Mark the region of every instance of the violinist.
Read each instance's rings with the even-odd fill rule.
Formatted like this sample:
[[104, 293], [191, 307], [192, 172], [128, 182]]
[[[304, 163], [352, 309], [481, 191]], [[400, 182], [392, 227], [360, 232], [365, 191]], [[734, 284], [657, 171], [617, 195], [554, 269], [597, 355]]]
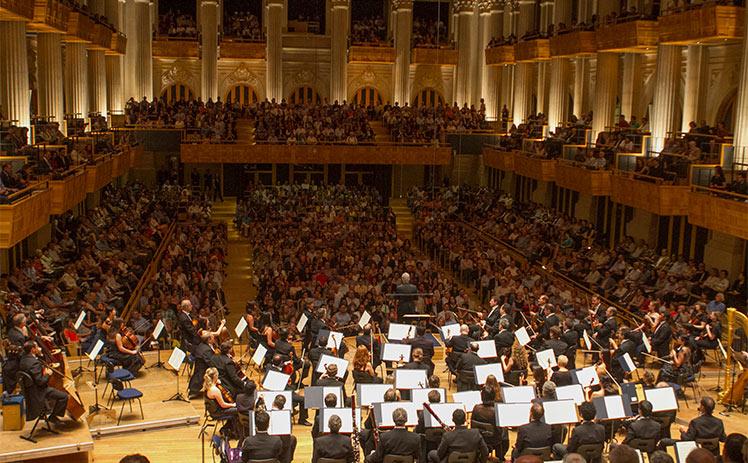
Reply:
[[379, 340], [372, 335], [372, 324], [369, 323], [365, 325], [361, 333], [356, 338], [356, 347], [364, 346], [371, 351], [372, 357], [372, 365], [375, 370], [381, 363], [381, 344]]
[[435, 366], [432, 359], [434, 355], [434, 348], [433, 343], [430, 339], [426, 337], [426, 329], [424, 325], [420, 324], [416, 328], [416, 337], [414, 338], [405, 340], [404, 342], [410, 344], [413, 350], [420, 349], [422, 353], [423, 363], [428, 366], [428, 376], [430, 376], [434, 373]]
[[451, 371], [455, 373], [457, 369], [457, 365], [462, 355], [468, 351], [472, 339], [468, 336], [469, 332], [469, 327], [464, 324], [460, 326], [460, 334], [449, 338], [445, 342], [445, 346], [452, 349], [445, 361], [446, 364]]
[[213, 357], [213, 363], [218, 372], [223, 385], [233, 396], [241, 390], [244, 381], [239, 374], [240, 369], [230, 356], [233, 345], [231, 340], [220, 343], [219, 353]]
[[266, 312], [262, 314], [260, 321], [260, 343], [264, 345], [267, 349], [266, 359], [271, 359], [275, 351], [275, 344], [278, 337], [278, 333], [274, 329], [271, 322], [271, 317], [270, 313]]
[[46, 407], [45, 403], [52, 402], [52, 407], [49, 422], [53, 424], [60, 424], [65, 414], [68, 400], [68, 393], [47, 385], [53, 372], [42, 364], [38, 357], [42, 353], [39, 345], [34, 341], [26, 341], [23, 346], [23, 354], [20, 360], [19, 369], [31, 377], [30, 383], [24, 385], [26, 404], [26, 420], [34, 420], [43, 412]]
[[662, 358], [666, 357], [668, 354], [673, 334], [671, 326], [668, 322], [667, 317], [663, 315], [659, 315], [657, 321], [652, 330], [651, 341], [650, 341], [652, 349], [655, 355]]
[[292, 367], [292, 371], [299, 371], [303, 368], [304, 361], [297, 356], [294, 346], [289, 341], [290, 334], [287, 328], [280, 328], [279, 333], [279, 337], [275, 344], [275, 352], [280, 355], [284, 362]]
[[511, 348], [514, 342], [514, 333], [510, 329], [510, 323], [508, 319], [503, 318], [498, 321], [498, 332], [494, 335], [493, 339], [496, 346], [497, 352], [505, 348]]
[[688, 346], [688, 336], [683, 334], [677, 337], [675, 341], [674, 346], [670, 354], [670, 363], [665, 363], [660, 371], [658, 382], [662, 381], [670, 383], [677, 383], [679, 377], [690, 377], [693, 371], [691, 364], [691, 350]]
[[[292, 401], [293, 407], [298, 407], [299, 411], [299, 425], [308, 426], [312, 425], [307, 421], [308, 415], [308, 411], [304, 406], [304, 397], [293, 390], [294, 386], [287, 384], [285, 390], [292, 390]], [[266, 367], [266, 371], [272, 371], [283, 372], [283, 361], [279, 354], [275, 354], [267, 364]]]
[[[327, 336], [320, 336], [317, 340], [317, 346], [309, 350], [308, 355], [310, 365], [313, 369], [312, 381], [312, 385], [316, 385], [316, 381], [320, 375], [316, 370], [322, 355], [328, 355], [333, 356], [333, 352], [326, 347], [328, 340]], [[306, 377], [309, 368], [305, 367], [305, 372], [302, 373], [303, 377]]]
[[256, 326], [257, 318], [258, 311], [257, 304], [252, 301], [246, 303], [244, 318], [247, 324], [247, 332], [249, 336], [249, 345], [254, 348], [258, 345], [260, 333], [258, 327]]
[[188, 298], [181, 301], [179, 308], [179, 312], [177, 316], [179, 326], [184, 347], [190, 352], [193, 350], [193, 346], [199, 343], [199, 337], [197, 329], [197, 319], [194, 319], [192, 315], [192, 303]]
[[217, 368], [208, 368], [204, 376], [203, 386], [202, 390], [205, 394], [205, 406], [208, 413], [211, 417], [216, 418], [228, 415], [232, 417], [221, 430], [221, 434], [233, 433], [237, 425], [236, 420], [237, 410], [236, 405], [231, 395], [223, 386], [219, 377]]
[[200, 396], [202, 386], [205, 374], [208, 368], [214, 366], [214, 361], [215, 353], [211, 345], [213, 338], [212, 333], [206, 331], [202, 331], [200, 337], [200, 342], [193, 347], [192, 355], [194, 359], [194, 366], [192, 374], [190, 378], [188, 390], [190, 399], [196, 398]]
[[144, 360], [140, 354], [136, 335], [130, 331], [130, 333], [134, 339], [135, 345], [132, 344], [133, 340], [128, 337], [124, 322], [121, 318], [115, 318], [107, 334], [107, 338], [105, 343], [107, 355], [124, 368], [135, 376], [144, 364]]

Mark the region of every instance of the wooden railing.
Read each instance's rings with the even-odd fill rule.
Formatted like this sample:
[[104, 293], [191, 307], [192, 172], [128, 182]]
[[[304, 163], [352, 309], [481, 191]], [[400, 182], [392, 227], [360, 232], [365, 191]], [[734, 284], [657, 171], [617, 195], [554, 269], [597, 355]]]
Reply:
[[11, 204], [0, 205], [0, 248], [5, 249], [10, 248], [48, 223], [50, 207], [50, 192], [47, 182], [40, 182], [7, 197]]
[[596, 38], [598, 51], [621, 52], [643, 52], [656, 47], [658, 42], [658, 25], [657, 21], [645, 20], [632, 21], [609, 25], [601, 26], [596, 32]]
[[659, 18], [659, 43], [683, 45], [709, 43], [719, 43], [730, 40], [742, 40], [744, 33], [744, 8], [730, 5], [718, 5], [714, 3], [708, 3], [696, 8], [677, 13], [664, 15]]
[[30, 0], [0, 0], [0, 20], [31, 20], [34, 16], [34, 3]]
[[539, 39], [520, 41], [515, 45], [515, 58], [517, 62], [528, 62], [545, 61], [550, 59], [550, 40], [548, 39], [539, 38]]
[[594, 31], [580, 31], [582, 30], [559, 35], [550, 38], [550, 55], [553, 57], [571, 57], [591, 55], [596, 53], [597, 49], [596, 36]]
[[502, 45], [500, 46], [490, 47], [485, 49], [485, 57], [486, 65], [496, 65], [515, 64], [515, 52], [514, 45]]
[[45, 32], [66, 33], [70, 9], [58, 0], [34, 0], [34, 16], [33, 20], [27, 24], [27, 29], [39, 32]]
[[457, 65], [458, 59], [458, 50], [451, 48], [419, 48], [417, 47], [412, 49], [411, 62], [412, 64]]
[[556, 170], [556, 184], [561, 187], [587, 194], [593, 196], [609, 196], [611, 193], [611, 178], [612, 172], [609, 170], [598, 170], [586, 168], [583, 164], [570, 160], [561, 159], [557, 161]]
[[354, 45], [349, 48], [348, 58], [349, 62], [382, 63], [393, 63], [395, 59], [395, 51], [393, 46], [376, 46]]
[[721, 190], [692, 185], [688, 198], [688, 217], [691, 224], [717, 231], [748, 240], [748, 196]]
[[250, 42], [235, 40], [237, 41], [225, 39], [221, 41], [220, 48], [220, 54], [221, 58], [232, 59], [257, 60], [264, 60], [266, 57], [266, 44], [263, 42]]
[[162, 37], [158, 37], [152, 41], [152, 52], [154, 57], [163, 58], [199, 58], [199, 48], [197, 38], [191, 38], [182, 40], [172, 39], [166, 39]]
[[689, 186], [681, 186], [665, 185], [663, 179], [636, 173], [617, 170], [612, 177], [611, 199], [617, 203], [647, 211], [660, 216], [685, 216], [688, 212], [688, 204], [685, 199], [689, 190]]

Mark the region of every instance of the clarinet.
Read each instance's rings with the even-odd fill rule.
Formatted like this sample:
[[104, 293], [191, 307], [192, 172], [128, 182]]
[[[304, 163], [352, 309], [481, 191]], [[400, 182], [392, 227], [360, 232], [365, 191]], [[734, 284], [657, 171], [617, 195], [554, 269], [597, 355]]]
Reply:
[[352, 426], [353, 431], [351, 435], [352, 445], [354, 457], [354, 462], [360, 462], [360, 452], [359, 431], [356, 419], [356, 397], [354, 393], [351, 397]]

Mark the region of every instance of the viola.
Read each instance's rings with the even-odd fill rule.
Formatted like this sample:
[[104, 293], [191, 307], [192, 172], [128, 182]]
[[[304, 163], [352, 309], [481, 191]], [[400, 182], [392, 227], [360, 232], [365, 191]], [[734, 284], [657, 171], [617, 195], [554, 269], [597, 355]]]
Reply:
[[222, 395], [224, 402], [231, 403], [235, 402], [231, 394], [222, 384], [218, 383], [216, 385], [217, 389], [218, 388]]

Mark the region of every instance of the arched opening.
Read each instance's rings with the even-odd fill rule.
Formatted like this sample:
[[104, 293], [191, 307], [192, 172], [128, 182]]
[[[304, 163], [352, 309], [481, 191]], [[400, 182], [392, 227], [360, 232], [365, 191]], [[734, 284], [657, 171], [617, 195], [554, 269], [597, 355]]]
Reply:
[[435, 89], [431, 88], [425, 88], [420, 91], [415, 97], [413, 101], [413, 106], [425, 106], [434, 107], [439, 106], [444, 104], [444, 99], [441, 93]]
[[250, 105], [258, 102], [259, 100], [257, 93], [253, 87], [245, 84], [239, 84], [231, 88], [226, 94], [225, 101], [228, 104], [232, 104], [237, 101], [241, 106]]
[[358, 105], [363, 107], [374, 106], [380, 106], [384, 103], [381, 95], [377, 89], [373, 87], [362, 87], [355, 92], [353, 96], [353, 102]]
[[171, 103], [179, 101], [188, 101], [194, 99], [194, 94], [192, 90], [189, 86], [182, 84], [173, 84], [163, 90], [160, 97], [168, 103]]
[[321, 97], [312, 87], [308, 86], [303, 86], [294, 90], [289, 96], [288, 100], [290, 104], [299, 104], [303, 105], [320, 104], [321, 102]]
[[727, 129], [727, 130], [732, 132], [734, 128], [736, 109], [737, 89], [733, 89], [723, 100], [719, 107], [716, 117], [716, 123], [723, 123]]

